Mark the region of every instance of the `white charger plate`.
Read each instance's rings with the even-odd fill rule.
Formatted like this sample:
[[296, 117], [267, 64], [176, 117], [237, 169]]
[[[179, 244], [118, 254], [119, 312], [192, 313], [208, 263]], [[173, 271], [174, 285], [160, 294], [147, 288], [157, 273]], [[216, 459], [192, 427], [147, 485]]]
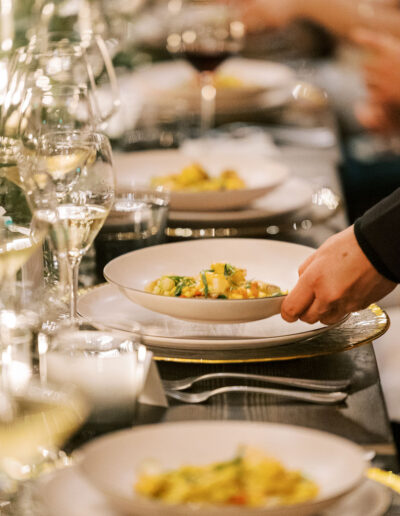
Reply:
[[303, 179], [295, 177], [290, 177], [276, 188], [261, 198], [254, 201], [248, 206], [238, 210], [214, 211], [169, 211], [169, 222], [176, 224], [199, 223], [222, 224], [284, 220], [302, 209], [311, 208], [313, 189], [309, 182]]
[[235, 300], [231, 299], [189, 298], [163, 296], [146, 292], [145, 288], [154, 280], [164, 275], [176, 275], [193, 276], [216, 262], [225, 262], [246, 269], [248, 278], [260, 280], [279, 286], [283, 291], [290, 290], [297, 283], [299, 266], [315, 251], [313, 248], [286, 242], [257, 239], [225, 238], [215, 238], [158, 245], [131, 252], [117, 257], [107, 264], [104, 269], [104, 277], [111, 283], [117, 285], [130, 300], [153, 311], [188, 321], [215, 324], [235, 324], [249, 322], [267, 318], [279, 313], [284, 296]]
[[[93, 486], [78, 467], [74, 466], [60, 470], [55, 473], [40, 479], [36, 488], [35, 503], [38, 507], [37, 512], [31, 505], [29, 516], [119, 516], [121, 514], [111, 506], [104, 495]], [[367, 479], [358, 487], [345, 497], [321, 513], [321, 516], [382, 516], [391, 503], [391, 494], [388, 489]]]
[[300, 321], [291, 324], [287, 323], [278, 315], [258, 321], [242, 324], [231, 325], [199, 324], [184, 321], [154, 312], [131, 302], [116, 286], [109, 284], [99, 286], [80, 296], [78, 300], [78, 312], [80, 316], [100, 326], [118, 330], [129, 331], [135, 328], [135, 323], [139, 323], [142, 333], [142, 339], [145, 344], [167, 349], [192, 350], [243, 350], [268, 347], [304, 340], [329, 330], [333, 326], [326, 326], [319, 323], [310, 325]]
[[[361, 483], [366, 467], [362, 449], [350, 441], [327, 433], [302, 427], [278, 424], [241, 421], [195, 421], [142, 426], [101, 437], [83, 447], [80, 467], [87, 477], [107, 498], [114, 507], [124, 513], [139, 516], [188, 516], [192, 514], [199, 516], [254, 516], [258, 515], [273, 516], [306, 516], [317, 513], [333, 504], [342, 497], [353, 490]], [[318, 483], [319, 493], [315, 499], [305, 503], [276, 508], [215, 507], [212, 506], [194, 507], [183, 505], [166, 505], [146, 499], [135, 494], [133, 487], [139, 471], [145, 461], [156, 459], [162, 470], [173, 469], [185, 464], [206, 464], [227, 460], [233, 457], [241, 445], [253, 446], [277, 459], [290, 469], [301, 470], [307, 477]]]
[[236, 156], [232, 158], [228, 156], [209, 157], [205, 156], [195, 160], [178, 150], [162, 150], [158, 151], [145, 151], [129, 153], [115, 153], [114, 158], [118, 189], [129, 189], [137, 182], [150, 184], [152, 178], [180, 172], [184, 167], [196, 162], [200, 163], [211, 176], [218, 176], [223, 170], [234, 169], [245, 182], [247, 186], [241, 189], [223, 191], [189, 192], [171, 191], [170, 206], [172, 210], [201, 211], [206, 212], [210, 210], [221, 211], [234, 209], [249, 205], [253, 201], [263, 196], [284, 182], [289, 177], [289, 170], [287, 166], [280, 162], [261, 157]]

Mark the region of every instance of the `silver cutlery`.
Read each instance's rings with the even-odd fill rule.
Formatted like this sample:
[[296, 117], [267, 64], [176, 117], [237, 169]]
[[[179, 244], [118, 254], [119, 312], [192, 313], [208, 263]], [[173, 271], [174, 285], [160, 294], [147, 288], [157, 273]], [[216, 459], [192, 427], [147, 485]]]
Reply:
[[248, 386], [228, 386], [197, 393], [190, 393], [165, 389], [165, 394], [169, 397], [185, 403], [200, 403], [207, 400], [211, 397], [220, 394], [232, 392], [255, 393], [279, 396], [305, 401], [318, 404], [336, 404], [346, 399], [348, 393], [342, 392], [335, 392], [325, 393], [279, 389]]
[[225, 372], [221, 372], [217, 373], [212, 373], [189, 377], [177, 380], [164, 380], [163, 384], [166, 389], [175, 390], [177, 391], [186, 389], [190, 387], [195, 383], [209, 379], [230, 378], [251, 380], [303, 388], [306, 389], [324, 391], [328, 392], [342, 390], [346, 389], [350, 385], [350, 380], [314, 380], [297, 378], [269, 376], [245, 373]]

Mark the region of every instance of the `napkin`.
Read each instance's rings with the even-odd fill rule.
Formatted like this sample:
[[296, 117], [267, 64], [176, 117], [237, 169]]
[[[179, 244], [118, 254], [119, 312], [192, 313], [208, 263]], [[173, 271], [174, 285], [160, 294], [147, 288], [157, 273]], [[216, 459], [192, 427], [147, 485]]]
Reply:
[[189, 139], [184, 142], [181, 147], [182, 152], [194, 159], [200, 159], [206, 157], [211, 158], [221, 156], [228, 156], [234, 158], [235, 156], [270, 157], [280, 156], [280, 152], [278, 148], [274, 143], [272, 137], [262, 130], [255, 128], [238, 126], [227, 134], [216, 133], [209, 137], [196, 139]]
[[145, 381], [143, 390], [141, 394], [138, 399], [139, 403], [144, 404], [163, 407], [167, 407], [168, 403], [166, 398], [159, 373], [158, 368], [156, 363], [152, 357], [152, 353], [149, 353], [150, 360], [148, 361], [147, 368], [145, 372]]

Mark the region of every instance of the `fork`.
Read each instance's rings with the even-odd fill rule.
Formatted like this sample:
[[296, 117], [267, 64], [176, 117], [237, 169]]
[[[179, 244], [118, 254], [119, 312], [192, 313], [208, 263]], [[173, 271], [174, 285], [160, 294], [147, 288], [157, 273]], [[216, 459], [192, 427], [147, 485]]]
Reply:
[[178, 380], [163, 380], [163, 384], [166, 389], [179, 391], [189, 388], [195, 383], [209, 379], [228, 378], [232, 378], [252, 380], [296, 387], [313, 390], [325, 391], [329, 392], [346, 389], [350, 385], [350, 380], [324, 381], [326, 380], [313, 380], [297, 378], [279, 377], [253, 374], [229, 372], [220, 372], [218, 373], [210, 373], [197, 376], [193, 376]]
[[336, 404], [346, 399], [348, 393], [342, 392], [335, 392], [325, 393], [300, 391], [281, 389], [256, 387], [250, 386], [227, 386], [196, 393], [190, 393], [166, 389], [165, 388], [165, 393], [168, 397], [187, 403], [200, 403], [207, 400], [211, 397], [220, 394], [232, 392], [255, 393], [274, 395], [320, 404]]

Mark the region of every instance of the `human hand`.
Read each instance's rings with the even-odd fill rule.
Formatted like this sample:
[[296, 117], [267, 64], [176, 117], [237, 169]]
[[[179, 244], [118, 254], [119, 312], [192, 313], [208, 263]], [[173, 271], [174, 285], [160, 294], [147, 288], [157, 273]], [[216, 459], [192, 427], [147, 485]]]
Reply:
[[355, 114], [360, 123], [367, 129], [388, 136], [395, 134], [398, 134], [400, 127], [400, 106], [396, 107], [396, 106], [374, 102], [370, 99], [366, 99], [355, 106]]
[[372, 265], [363, 252], [359, 245], [355, 236], [353, 226], [330, 238], [300, 266], [298, 282], [282, 303], [281, 312], [283, 319], [291, 323], [298, 319], [311, 324], [320, 321], [325, 324], [332, 324], [341, 320], [344, 316], [352, 311], [366, 308], [372, 303], [382, 298], [395, 288], [396, 284], [382, 276]]
[[365, 79], [371, 102], [375, 104], [392, 104], [400, 106], [400, 39], [392, 35], [365, 29], [357, 28], [352, 35], [352, 40], [367, 51], [365, 56], [364, 69]]

